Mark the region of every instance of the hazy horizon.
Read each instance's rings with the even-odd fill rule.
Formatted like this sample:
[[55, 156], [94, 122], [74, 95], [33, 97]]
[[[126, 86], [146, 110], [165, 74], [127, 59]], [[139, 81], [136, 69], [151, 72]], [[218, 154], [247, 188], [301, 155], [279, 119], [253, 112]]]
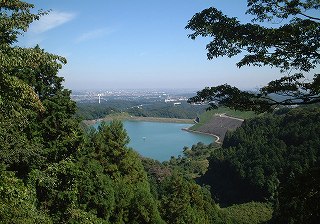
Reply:
[[90, 2], [71, 0], [67, 1], [57, 0], [42, 1], [38, 0], [30, 0], [29, 2], [35, 4], [36, 9], [52, 10], [31, 25], [27, 33], [19, 39], [18, 45], [24, 47], [32, 47], [38, 44], [46, 51], [66, 57], [68, 62], [58, 74], [65, 78], [64, 86], [70, 90], [89, 89], [116, 88], [190, 88], [199, 90], [207, 86], [214, 86], [227, 83], [242, 89], [256, 89], [286, 74], [280, 74], [279, 70], [268, 67], [249, 67], [237, 68], [236, 63], [240, 60], [240, 56], [232, 58], [223, 57], [208, 61], [205, 48], [210, 39], [206, 38], [201, 38], [194, 41], [186, 37], [192, 32], [184, 28], [194, 14], [206, 8], [213, 6], [230, 16], [236, 17], [243, 22], [250, 22], [251, 16], [245, 14], [247, 1], [243, 0], [239, 1], [223, 1], [167, 0], [150, 2], [146, 0], [128, 1], [118, 1], [114, 0], [102, 1], [94, 0]]

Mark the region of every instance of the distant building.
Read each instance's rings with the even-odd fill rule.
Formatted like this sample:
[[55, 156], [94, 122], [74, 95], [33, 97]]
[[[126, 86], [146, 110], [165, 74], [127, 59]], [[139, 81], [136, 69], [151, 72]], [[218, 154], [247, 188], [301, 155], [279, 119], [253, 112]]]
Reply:
[[173, 102], [177, 100], [173, 99], [165, 99], [165, 103], [169, 102]]

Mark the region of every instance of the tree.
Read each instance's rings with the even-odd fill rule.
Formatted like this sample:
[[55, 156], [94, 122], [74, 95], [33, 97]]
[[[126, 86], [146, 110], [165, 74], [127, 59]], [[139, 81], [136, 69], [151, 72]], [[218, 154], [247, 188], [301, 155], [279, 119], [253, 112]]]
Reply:
[[[319, 14], [320, 0], [248, 0], [248, 9], [246, 13], [254, 16], [252, 23], [242, 24], [235, 18], [231, 18], [225, 15], [220, 11], [212, 7], [194, 15], [192, 19], [187, 23], [186, 29], [190, 29], [194, 32], [188, 36], [193, 40], [200, 36], [213, 38], [207, 46], [207, 58], [210, 60], [217, 57], [224, 56], [232, 57], [241, 53], [245, 53], [243, 57], [237, 64], [238, 68], [246, 65], [261, 66], [270, 66], [280, 68], [281, 72], [287, 72], [287, 75], [277, 80], [271, 81], [267, 85], [260, 89], [259, 93], [255, 93], [244, 91], [226, 84], [210, 88], [208, 87], [198, 92], [196, 96], [189, 99], [190, 103], [201, 102], [208, 102], [211, 108], [215, 108], [219, 105], [224, 105], [234, 109], [245, 110], [251, 110], [259, 112], [272, 110], [279, 105], [311, 104], [320, 102], [320, 74], [314, 74], [313, 81], [305, 81], [305, 73], [309, 72], [317, 66], [320, 62], [320, 19]], [[269, 94], [279, 94], [286, 98], [282, 100], [272, 99]], [[279, 19], [282, 25], [272, 23], [268, 27], [261, 25], [261, 22], [274, 22]], [[296, 72], [290, 76], [291, 71]]]
[[279, 203], [275, 210], [274, 223], [317, 223], [319, 219], [320, 215], [320, 206], [319, 202], [320, 198], [320, 167], [315, 167], [308, 170], [302, 174], [298, 175], [290, 180], [280, 188]]
[[71, 101], [70, 95], [71, 91], [64, 89], [62, 83], [64, 79], [57, 76], [58, 72], [66, 62], [66, 58], [49, 53], [37, 46], [30, 48], [24, 48], [14, 45], [17, 41], [18, 36], [25, 32], [33, 21], [38, 19], [47, 12], [41, 11], [34, 13], [32, 12], [34, 5], [17, 0], [0, 2], [0, 131], [0, 143], [3, 148], [0, 153], [0, 159], [5, 162], [10, 170], [18, 171], [18, 175], [22, 176], [29, 172], [32, 166], [38, 167], [46, 162], [58, 162], [63, 159], [76, 152], [77, 147], [80, 143], [81, 137], [80, 131], [78, 127], [78, 121], [73, 117], [76, 110], [76, 106], [75, 102]]
[[209, 192], [204, 188], [194, 182], [194, 180], [188, 180], [183, 177], [177, 173], [173, 173], [172, 175], [167, 177], [161, 182], [160, 189], [160, 210], [163, 217], [167, 223], [222, 223], [218, 208], [214, 203]]
[[32, 59], [26, 61], [21, 58], [29, 54], [24, 49], [10, 46], [17, 41], [17, 36], [27, 30], [29, 24], [40, 17], [44, 13], [32, 14], [30, 11], [33, 5], [18, 1], [1, 1], [0, 4], [0, 143], [1, 147], [0, 156], [0, 161], [7, 165], [9, 169], [17, 171], [21, 174], [20, 171], [27, 172], [32, 162], [41, 161], [39, 142], [31, 142], [26, 131], [30, 125], [30, 121], [36, 117], [45, 110], [43, 105], [38, 96], [34, 91], [33, 88], [13, 74], [23, 70], [23, 66], [30, 63], [29, 67], [33, 66]]
[[0, 217], [1, 223], [53, 223], [51, 219], [43, 212], [37, 209], [35, 205], [36, 199], [35, 193], [33, 189], [23, 184], [22, 180], [16, 178], [14, 173], [10, 171], [5, 171], [3, 167], [0, 164], [0, 198], [1, 202], [0, 211]]

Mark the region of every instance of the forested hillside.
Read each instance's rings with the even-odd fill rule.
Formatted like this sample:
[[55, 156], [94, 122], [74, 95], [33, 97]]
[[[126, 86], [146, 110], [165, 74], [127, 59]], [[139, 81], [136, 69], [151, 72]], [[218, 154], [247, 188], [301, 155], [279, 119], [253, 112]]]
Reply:
[[[262, 117], [246, 120], [242, 126], [235, 131], [227, 133], [226, 137], [221, 148], [214, 151], [213, 155], [209, 159], [210, 164], [207, 173], [199, 179], [199, 181], [210, 185], [216, 201], [224, 205], [229, 205], [253, 201], [269, 201], [275, 203], [276, 208], [275, 215], [276, 220], [291, 220], [296, 222], [308, 219], [312, 224], [320, 217], [318, 200], [320, 196], [319, 191], [320, 139], [320, 107], [310, 109], [297, 108], [283, 114], [266, 115]], [[302, 186], [298, 191], [298, 186]], [[293, 183], [297, 184], [293, 187]]]
[[199, 105], [195, 106], [191, 105], [186, 102], [182, 102], [178, 105], [175, 105], [172, 103], [159, 102], [143, 100], [136, 100], [132, 101], [122, 100], [110, 100], [101, 104], [89, 102], [77, 102], [77, 108], [76, 115], [81, 118], [87, 120], [103, 118], [106, 116], [114, 113], [125, 112], [133, 116], [146, 117], [159, 117], [170, 118], [189, 119], [193, 119], [199, 114], [203, 113], [206, 109], [206, 105]]
[[24, 33], [32, 22], [48, 12], [34, 12], [33, 5], [18, 0], [0, 1], [0, 223], [174, 223], [265, 223], [269, 221], [276, 223], [316, 223], [320, 217], [320, 174], [320, 110], [317, 104], [312, 108], [299, 108], [287, 111], [282, 111], [246, 120], [236, 131], [227, 133], [222, 146], [213, 144], [207, 146], [200, 143], [190, 148], [184, 148], [184, 156], [172, 159], [163, 163], [142, 157], [127, 146], [129, 138], [121, 122], [113, 120], [110, 124], [103, 123], [97, 130], [82, 126], [76, 115], [76, 104], [70, 98], [70, 91], [63, 87], [63, 78], [57, 75], [62, 66], [67, 63], [65, 58], [50, 53], [38, 46], [27, 48], [17, 46], [17, 38]]
[[70, 98], [70, 91], [63, 87], [63, 78], [56, 75], [67, 59], [49, 53], [37, 46], [33, 48], [24, 48], [15, 46], [18, 36], [27, 30], [30, 23], [38, 18], [44, 13], [32, 14], [33, 5], [17, 0], [0, 2], [1, 17], [0, 24], [0, 73], [0, 187], [0, 223], [212, 223], [221, 221], [218, 208], [213, 202], [208, 191], [196, 184], [193, 180], [173, 173], [157, 184], [157, 191], [151, 191], [149, 180], [138, 154], [126, 146], [129, 140], [121, 122], [114, 121], [107, 125], [103, 123], [99, 130], [85, 130], [80, 128], [79, 121], [75, 118], [76, 105]]

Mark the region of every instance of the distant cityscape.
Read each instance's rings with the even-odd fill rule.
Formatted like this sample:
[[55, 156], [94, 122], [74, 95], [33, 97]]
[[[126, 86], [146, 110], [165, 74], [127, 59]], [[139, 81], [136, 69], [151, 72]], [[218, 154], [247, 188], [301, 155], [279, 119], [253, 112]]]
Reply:
[[196, 95], [196, 91], [184, 90], [143, 90], [139, 89], [137, 90], [81, 90], [73, 91], [71, 97], [73, 101], [80, 102], [93, 102], [102, 103], [106, 101], [113, 100], [123, 100], [130, 101], [145, 100], [157, 102], [174, 103], [172, 104], [178, 105], [188, 100], [192, 96]]

